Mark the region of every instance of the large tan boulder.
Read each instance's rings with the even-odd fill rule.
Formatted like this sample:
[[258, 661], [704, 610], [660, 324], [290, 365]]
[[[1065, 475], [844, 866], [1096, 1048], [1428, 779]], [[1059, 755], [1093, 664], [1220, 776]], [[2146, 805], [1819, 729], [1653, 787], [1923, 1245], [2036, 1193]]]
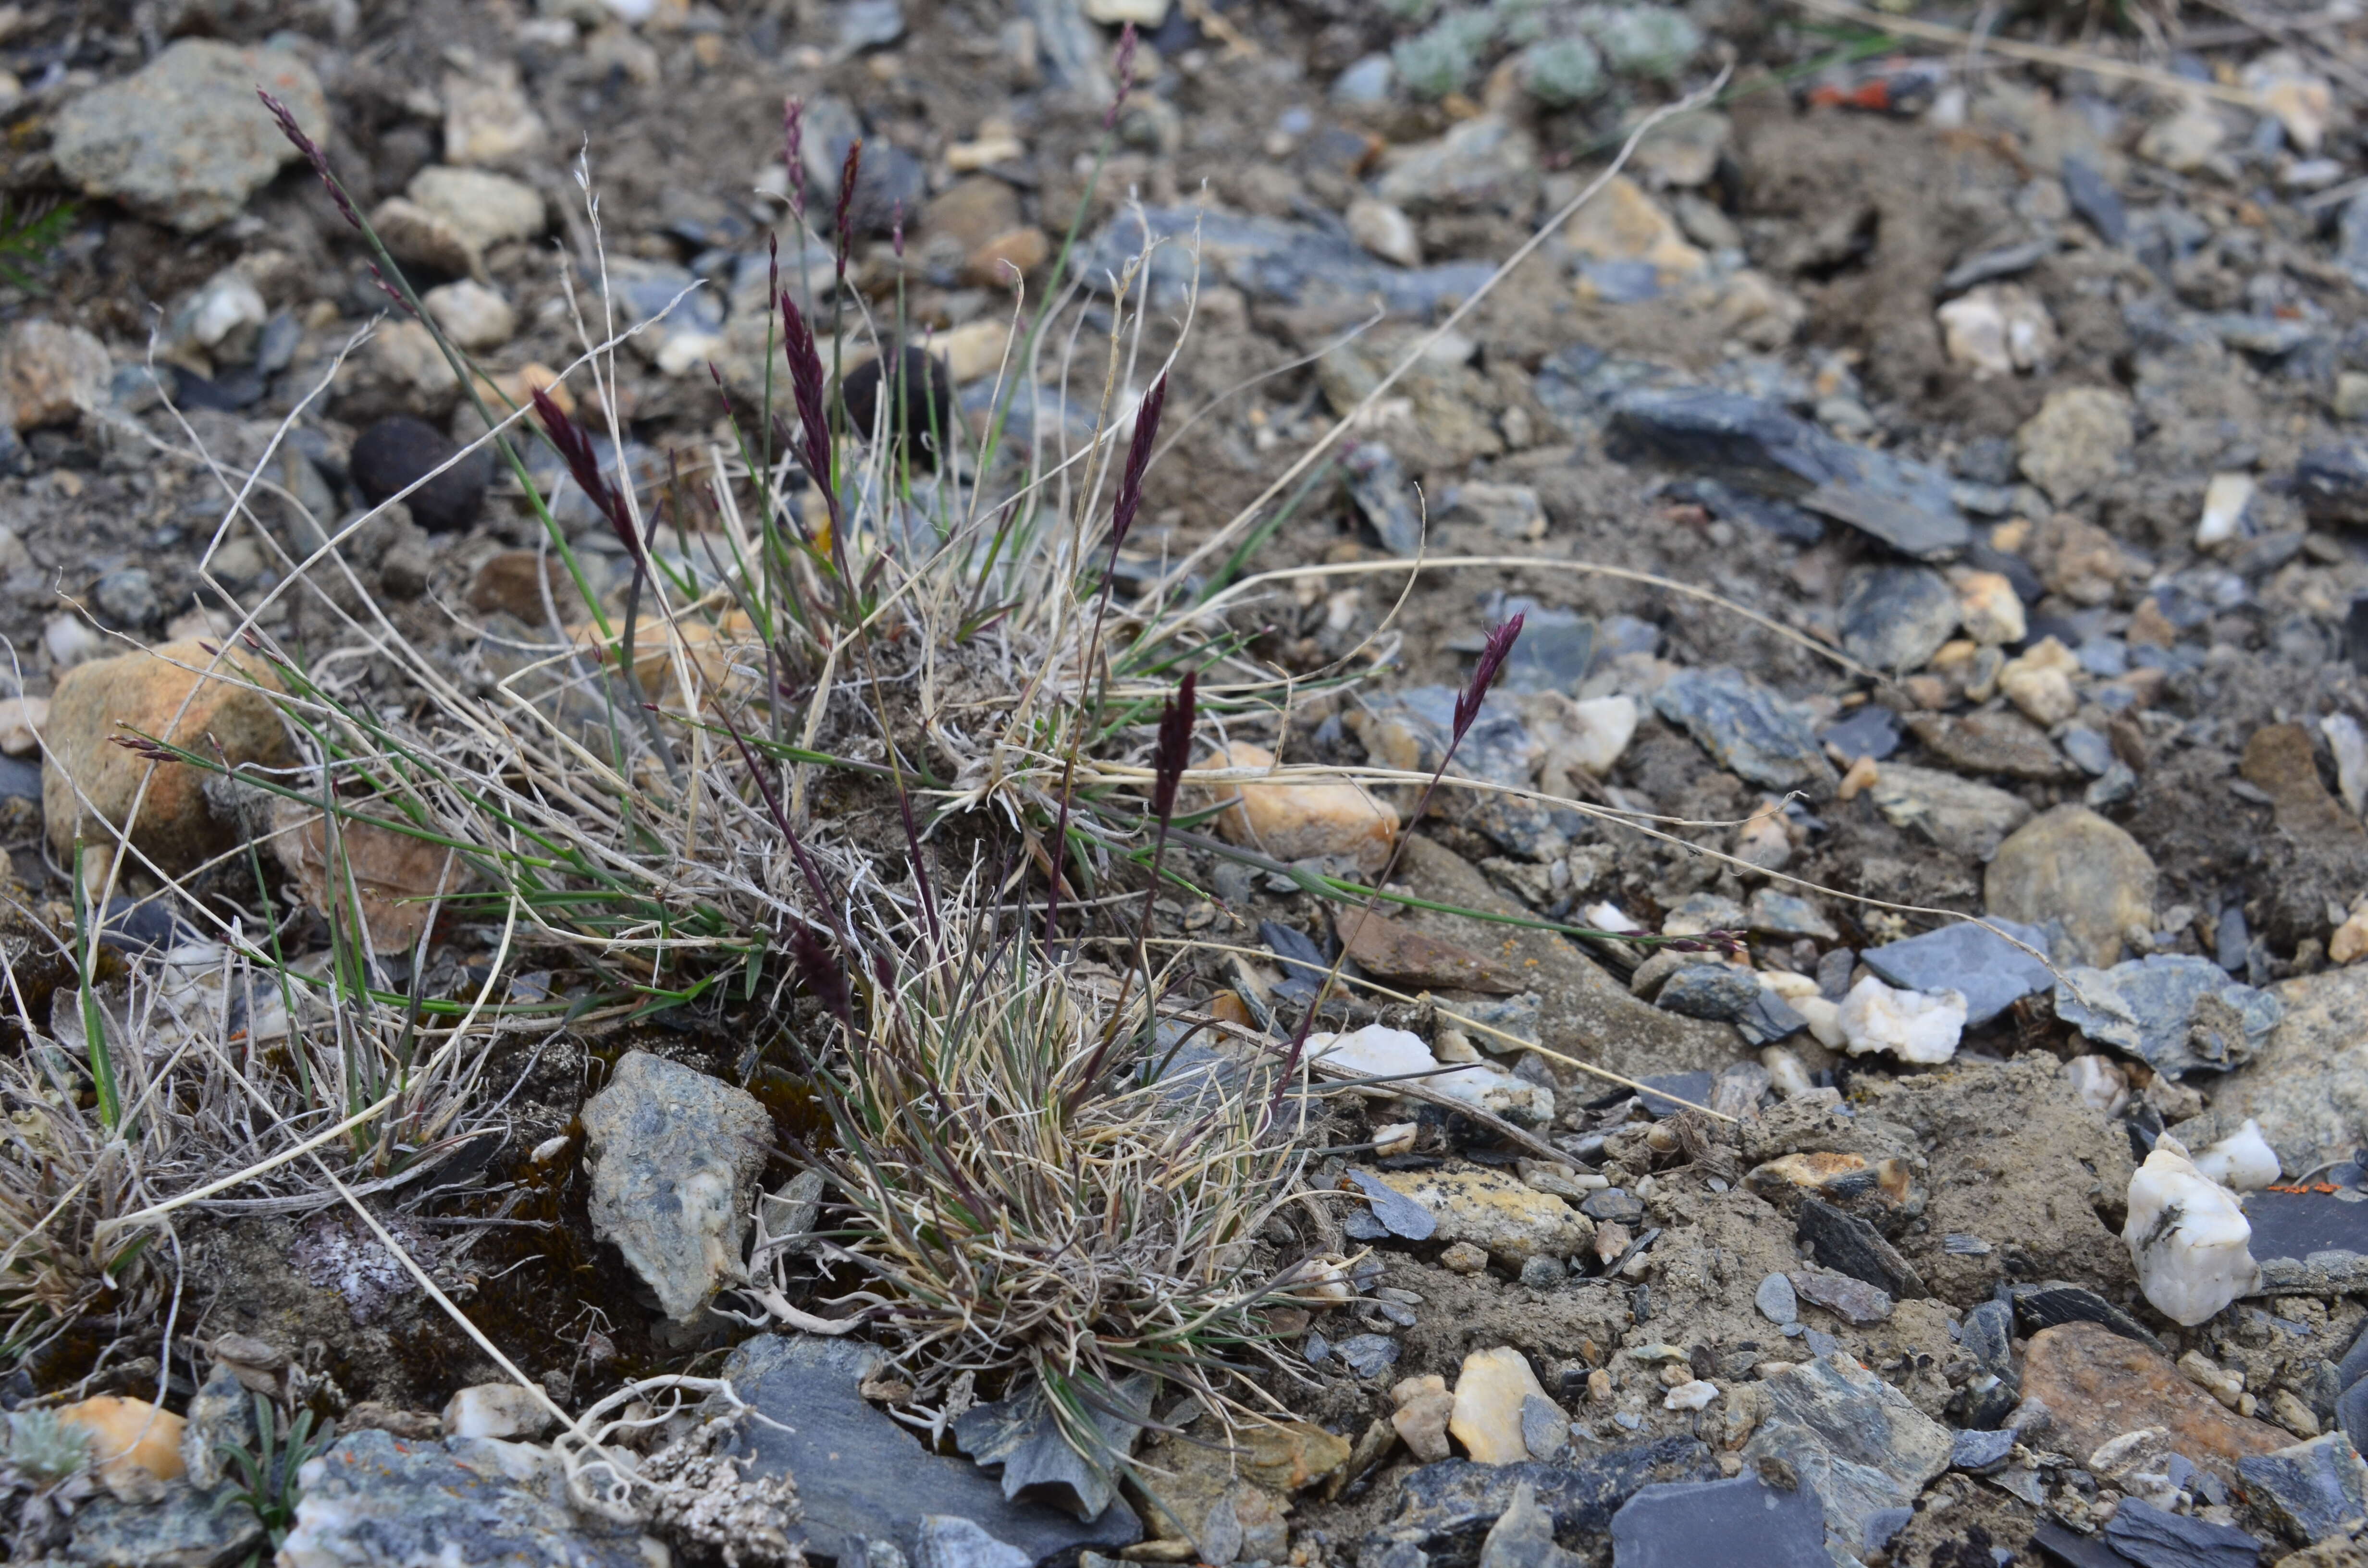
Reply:
[[[113, 741], [142, 734], [240, 764], [285, 765], [292, 756], [279, 714], [272, 700], [254, 687], [282, 689], [266, 663], [253, 655], [230, 654], [210, 676], [215, 657], [196, 639], [76, 665], [61, 676], [51, 698], [43, 769], [43, 808], [50, 845], [61, 860], [70, 860], [77, 835], [94, 847], [113, 845], [106, 824], [130, 825], [130, 841], [166, 873], [182, 873], [239, 843], [239, 826], [228, 812], [218, 812], [201, 790], [207, 771], [173, 762], [155, 764]], [[142, 778], [150, 779], [144, 799], [139, 799]]]

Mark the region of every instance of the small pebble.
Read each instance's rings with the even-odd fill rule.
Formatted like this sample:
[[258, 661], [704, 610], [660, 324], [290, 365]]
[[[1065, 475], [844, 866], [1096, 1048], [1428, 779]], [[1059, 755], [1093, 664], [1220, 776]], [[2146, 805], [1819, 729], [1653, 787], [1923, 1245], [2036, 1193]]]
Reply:
[[1798, 1312], [1797, 1295], [1790, 1279], [1783, 1273], [1770, 1273], [1763, 1278], [1757, 1290], [1755, 1300], [1759, 1311], [1771, 1322], [1781, 1325], [1788, 1325], [1796, 1322]]

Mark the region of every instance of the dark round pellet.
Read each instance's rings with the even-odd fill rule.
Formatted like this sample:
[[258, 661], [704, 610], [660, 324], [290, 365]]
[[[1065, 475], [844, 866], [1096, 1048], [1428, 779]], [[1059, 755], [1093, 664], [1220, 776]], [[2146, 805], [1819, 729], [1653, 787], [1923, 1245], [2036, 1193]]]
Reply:
[[[458, 448], [444, 433], [416, 418], [398, 416], [380, 420], [364, 430], [353, 445], [349, 472], [369, 504], [375, 506], [398, 494], [452, 458]], [[405, 497], [413, 520], [430, 532], [464, 531], [477, 520], [492, 472], [491, 454], [482, 447]]]
[[905, 347], [895, 358], [901, 367], [902, 385], [883, 373], [890, 361], [886, 357], [871, 359], [848, 374], [844, 383], [844, 397], [852, 432], [868, 440], [880, 424], [879, 416], [882, 396], [895, 403], [886, 423], [889, 440], [908, 444], [917, 463], [934, 463], [940, 444], [949, 439], [955, 413], [950, 374], [943, 359], [915, 347]]

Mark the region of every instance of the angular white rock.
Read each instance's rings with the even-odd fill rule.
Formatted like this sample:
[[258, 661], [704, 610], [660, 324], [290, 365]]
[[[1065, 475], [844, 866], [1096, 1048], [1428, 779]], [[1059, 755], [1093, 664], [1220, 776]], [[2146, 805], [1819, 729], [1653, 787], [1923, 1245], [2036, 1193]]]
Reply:
[[2328, 741], [2338, 768], [2339, 792], [2348, 808], [2357, 816], [2368, 806], [2368, 734], [2363, 734], [2362, 725], [2349, 714], [2332, 713], [2322, 718], [2318, 726]]
[[1700, 1411], [1717, 1398], [1720, 1392], [1714, 1383], [1697, 1379], [1671, 1388], [1664, 1398], [1664, 1408], [1670, 1410]]
[[2208, 481], [2194, 541], [2198, 548], [2207, 548], [2235, 538], [2258, 485], [2250, 475], [2234, 472], [2215, 473]]
[[1634, 699], [1624, 694], [1581, 699], [1571, 704], [1570, 714], [1576, 722], [1567, 754], [1577, 766], [1599, 778], [1608, 774], [1629, 746], [1639, 723], [1640, 709]]
[[1803, 1017], [1814, 1038], [1828, 1050], [1839, 1050], [1844, 1042], [1839, 1006], [1818, 994], [1788, 999], [1790, 1006]]
[[1968, 1016], [1966, 998], [1954, 989], [1930, 993], [1893, 989], [1870, 974], [1852, 988], [1839, 1006], [1839, 1020], [1848, 1053], [1854, 1056], [1884, 1050], [1905, 1062], [1932, 1064], [1949, 1062], [1953, 1056]]
[[546, 1404], [523, 1387], [509, 1383], [489, 1383], [462, 1388], [451, 1397], [442, 1413], [445, 1432], [448, 1437], [495, 1438], [531, 1437], [549, 1428], [554, 1418]]
[[2237, 1299], [2260, 1288], [2260, 1273], [2249, 1252], [2249, 1226], [2233, 1193], [2201, 1173], [2179, 1141], [2163, 1135], [2130, 1183], [2124, 1236], [2146, 1299], [2172, 1320], [2191, 1327], [2207, 1321]]
[[[1760, 1062], [1770, 1074], [1772, 1087], [1785, 1099], [1809, 1092], [1816, 1086], [1805, 1065], [1798, 1056], [1783, 1047], [1772, 1045], [1762, 1049]], [[1838, 1046], [1839, 1039], [1838, 1024], [1833, 1045]]]
[[[1553, 1091], [1487, 1065], [1473, 1064], [1440, 1073], [1441, 1064], [1426, 1042], [1410, 1032], [1376, 1024], [1342, 1034], [1313, 1034], [1307, 1041], [1309, 1057], [1341, 1076], [1402, 1080], [1426, 1085], [1520, 1125], [1534, 1127], [1551, 1124], [1555, 1110]], [[1375, 1085], [1374, 1092], [1391, 1096], [1400, 1092], [1389, 1085]]]
[[2282, 1163], [2255, 1119], [2246, 1119], [2238, 1131], [2217, 1142], [2195, 1156], [2192, 1163], [2202, 1174], [2224, 1187], [2239, 1191], [2266, 1187], [2279, 1181]]

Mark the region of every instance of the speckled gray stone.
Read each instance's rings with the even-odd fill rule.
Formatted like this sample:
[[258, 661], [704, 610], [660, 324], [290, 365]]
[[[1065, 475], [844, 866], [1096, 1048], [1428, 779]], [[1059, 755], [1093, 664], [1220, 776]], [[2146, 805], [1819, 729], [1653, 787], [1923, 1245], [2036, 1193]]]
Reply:
[[643, 1051], [630, 1051], [618, 1062], [609, 1085], [586, 1103], [582, 1114], [591, 1167], [588, 1215], [595, 1235], [616, 1244], [671, 1319], [689, 1322], [720, 1287], [739, 1283], [754, 1187], [774, 1131], [770, 1119], [756, 1097], [700, 1072]]
[[181, 39], [131, 75], [92, 89], [64, 105], [55, 116], [51, 151], [60, 172], [93, 197], [109, 199], [189, 234], [235, 217], [251, 195], [269, 181], [283, 165], [300, 157], [256, 96], [258, 85], [284, 100], [305, 132], [319, 140], [327, 134], [328, 109], [318, 79], [300, 56], [286, 50], [240, 47], [209, 40]]

